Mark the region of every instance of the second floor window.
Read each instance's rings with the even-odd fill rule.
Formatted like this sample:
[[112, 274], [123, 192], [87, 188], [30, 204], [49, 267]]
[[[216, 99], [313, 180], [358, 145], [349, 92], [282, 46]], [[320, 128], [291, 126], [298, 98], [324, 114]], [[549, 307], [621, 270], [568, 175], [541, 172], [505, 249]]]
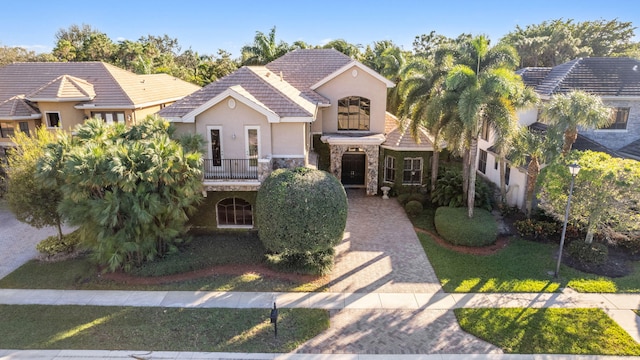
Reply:
[[52, 128], [57, 128], [61, 127], [61, 123], [60, 114], [56, 112], [47, 112], [46, 115], [47, 127]]
[[125, 121], [125, 116], [124, 112], [91, 112], [92, 119], [93, 118], [95, 118], [103, 120], [104, 122], [108, 124], [119, 123], [124, 123]]
[[350, 96], [338, 100], [338, 130], [355, 130], [366, 131], [370, 130], [370, 100], [366, 98], [355, 96]]
[[612, 115], [612, 121], [613, 121], [610, 125], [600, 128], [602, 130], [626, 130], [627, 126], [628, 117], [629, 117], [630, 108], [626, 107], [627, 108], [615, 108]]
[[486, 173], [487, 157], [487, 152], [484, 150], [480, 150], [479, 155], [478, 165], [478, 169], [482, 174]]

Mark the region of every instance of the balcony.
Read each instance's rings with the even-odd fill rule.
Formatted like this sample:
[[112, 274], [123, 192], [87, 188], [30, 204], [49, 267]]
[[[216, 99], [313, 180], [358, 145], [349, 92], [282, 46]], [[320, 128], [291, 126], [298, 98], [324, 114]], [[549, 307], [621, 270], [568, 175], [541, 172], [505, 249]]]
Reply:
[[258, 159], [222, 159], [215, 162], [211, 159], [204, 159], [204, 180], [259, 180]]

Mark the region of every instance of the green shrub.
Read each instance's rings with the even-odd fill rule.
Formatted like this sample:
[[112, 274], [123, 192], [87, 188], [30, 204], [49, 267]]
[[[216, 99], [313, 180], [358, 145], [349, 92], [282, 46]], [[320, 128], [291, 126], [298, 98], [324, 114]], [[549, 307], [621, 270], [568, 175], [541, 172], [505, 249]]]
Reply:
[[[436, 187], [431, 196], [431, 201], [435, 204], [439, 206], [461, 207], [467, 205], [464, 199], [462, 186], [463, 180], [462, 173], [458, 170], [447, 170], [439, 177], [436, 183]], [[475, 207], [485, 209], [490, 211], [492, 208], [492, 192], [488, 185], [480, 178], [476, 179]]]
[[592, 265], [600, 265], [605, 263], [608, 258], [608, 249], [605, 244], [597, 243], [587, 243], [583, 241], [576, 240], [569, 243], [566, 250], [569, 255], [575, 260], [583, 264]]
[[452, 244], [477, 247], [485, 246], [495, 242], [498, 232], [497, 224], [490, 212], [483, 209], [475, 209], [473, 218], [469, 219], [467, 215], [467, 208], [439, 207], [436, 211], [434, 222], [437, 231], [443, 239]]
[[346, 194], [340, 182], [332, 175], [323, 171], [306, 168], [298, 168], [293, 170], [281, 169], [274, 171], [262, 184], [257, 194], [256, 203], [255, 219], [259, 237], [267, 250], [273, 253], [284, 255], [326, 252], [341, 241], [346, 224], [348, 204]]
[[409, 195], [408, 202], [412, 201], [416, 201], [421, 203], [422, 205], [426, 204], [427, 198], [428, 197], [424, 194], [420, 193], [412, 193]]
[[405, 210], [408, 215], [413, 218], [417, 217], [423, 210], [423, 206], [421, 202], [414, 200], [410, 200], [405, 206]]
[[308, 252], [306, 253], [279, 254], [269, 254], [265, 255], [267, 264], [278, 270], [303, 274], [316, 275], [326, 275], [331, 271], [335, 252], [333, 248], [327, 250], [313, 253]]
[[552, 221], [541, 221], [532, 219], [518, 220], [514, 224], [517, 231], [520, 236], [526, 238], [532, 238], [537, 240], [541, 239], [548, 240], [553, 235], [557, 234], [559, 229], [557, 228], [559, 227], [557, 223]]
[[404, 207], [409, 200], [409, 198], [410, 194], [408, 193], [403, 193], [399, 195], [398, 194], [397, 201]]
[[74, 252], [77, 248], [80, 242], [80, 237], [78, 231], [75, 231], [71, 233], [63, 236], [61, 240], [56, 236], [51, 236], [41, 241], [36, 245], [36, 249], [41, 253], [46, 255], [50, 257], [60, 254], [68, 254]]

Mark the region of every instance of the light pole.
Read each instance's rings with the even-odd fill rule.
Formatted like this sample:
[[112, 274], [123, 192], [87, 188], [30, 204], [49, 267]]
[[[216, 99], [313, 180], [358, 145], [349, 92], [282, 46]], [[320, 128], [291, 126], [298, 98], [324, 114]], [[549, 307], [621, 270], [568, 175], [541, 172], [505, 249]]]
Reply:
[[562, 256], [568, 220], [573, 189], [574, 185], [574, 181], [577, 175], [580, 170], [580, 166], [574, 162], [568, 166], [572, 177], [571, 180], [568, 199], [566, 207], [565, 216], [561, 236], [560, 245], [557, 263], [556, 269], [554, 274], [554, 278], [558, 278]]

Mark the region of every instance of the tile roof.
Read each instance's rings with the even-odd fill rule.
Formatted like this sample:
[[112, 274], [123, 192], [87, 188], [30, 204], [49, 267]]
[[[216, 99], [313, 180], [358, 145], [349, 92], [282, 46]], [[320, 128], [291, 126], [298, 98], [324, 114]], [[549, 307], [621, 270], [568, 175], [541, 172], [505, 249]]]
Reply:
[[330, 104], [329, 100], [311, 89], [312, 86], [355, 60], [333, 49], [302, 49], [290, 52], [264, 66], [248, 67], [242, 67], [235, 72], [208, 85], [197, 92], [160, 111], [161, 116], [169, 118], [180, 118], [190, 113], [233, 86], [239, 86], [280, 117], [306, 117], [313, 116], [317, 105], [322, 104]]
[[0, 102], [0, 118], [9, 120], [16, 119], [34, 119], [41, 118], [40, 112], [36, 109], [34, 105], [25, 99], [24, 96], [16, 96]]
[[93, 85], [85, 80], [69, 75], [62, 75], [27, 95], [27, 99], [34, 102], [41, 101], [50, 101], [54, 100], [59, 101], [89, 101], [96, 97]]
[[552, 68], [548, 67], [526, 67], [528, 68], [523, 68], [516, 71], [516, 74], [520, 75], [523, 81], [527, 86], [534, 87], [538, 86], [542, 81], [548, 75]]
[[[201, 88], [165, 74], [143, 75], [137, 75], [109, 64], [98, 62], [32, 62], [30, 63], [15, 63], [0, 67], [0, 101], [4, 101], [18, 95], [38, 94], [38, 89], [44, 94], [50, 95], [54, 92], [56, 80], [65, 84], [62, 88], [62, 95], [66, 97], [65, 92], [75, 87], [77, 92], [90, 92], [86, 84], [92, 85], [96, 96], [89, 102], [97, 108], [133, 108], [144, 103], [159, 103], [176, 100]], [[49, 83], [50, 87], [42, 88]]]
[[539, 79], [545, 72], [544, 68], [532, 68], [540, 70], [533, 70], [521, 69], [523, 80], [536, 84], [535, 89], [539, 94], [548, 96], [558, 93], [567, 93], [573, 90], [580, 90], [602, 96], [640, 96], [640, 60], [619, 57], [617, 58], [578, 58], [550, 69], [543, 79]]
[[[239, 86], [245, 92], [262, 104], [269, 110], [282, 117], [308, 117], [313, 115], [301, 103], [309, 103], [309, 99], [303, 98], [294, 99], [290, 97], [295, 97], [294, 92], [289, 85], [282, 84], [277, 87], [272, 83], [280, 78], [269, 72], [263, 67], [242, 67], [236, 71], [206, 86], [200, 90], [161, 110], [158, 115], [169, 118], [175, 118], [184, 116], [190, 113], [230, 88]], [[269, 78], [276, 79], [272, 82]]]
[[[433, 140], [426, 129], [420, 125], [418, 129], [418, 139], [416, 140], [412, 135], [408, 124], [403, 124], [393, 115], [387, 112], [385, 118], [385, 127], [386, 139], [382, 144], [382, 146], [387, 148], [405, 151], [433, 151]], [[387, 132], [387, 127], [394, 119], [396, 127]]]
[[617, 150], [617, 152], [626, 157], [632, 158], [640, 161], [640, 139], [637, 140]]
[[[589, 150], [594, 151], [603, 152], [616, 157], [621, 157], [621, 155], [615, 151], [606, 147], [601, 144], [582, 135], [578, 133], [577, 139], [576, 140], [572, 147], [572, 149], [583, 151]], [[547, 130], [548, 125], [540, 122], [535, 122], [529, 126], [530, 129], [545, 133]]]

